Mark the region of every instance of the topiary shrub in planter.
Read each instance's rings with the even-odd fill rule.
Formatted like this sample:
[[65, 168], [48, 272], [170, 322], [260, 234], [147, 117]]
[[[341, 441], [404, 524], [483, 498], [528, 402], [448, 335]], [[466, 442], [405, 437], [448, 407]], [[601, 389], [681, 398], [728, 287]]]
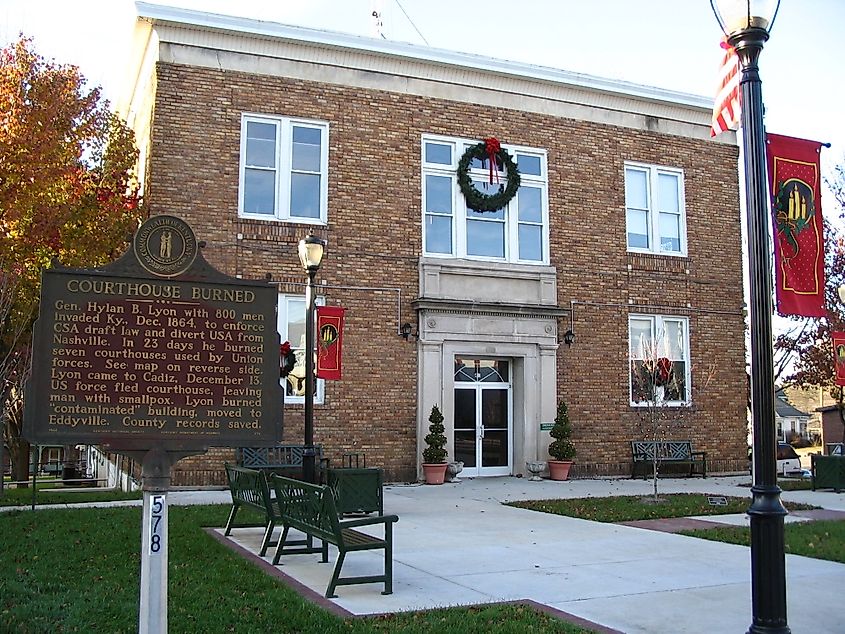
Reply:
[[549, 444], [549, 454], [553, 459], [548, 461], [551, 480], [566, 480], [574, 458], [576, 454], [576, 449], [570, 438], [572, 431], [571, 423], [569, 419], [567, 406], [564, 401], [559, 401], [555, 423], [549, 434], [555, 439]]
[[444, 434], [445, 428], [443, 424], [444, 418], [437, 405], [434, 405], [429, 416], [429, 432], [424, 439], [427, 446], [423, 451], [423, 466], [426, 484], [440, 484], [444, 482], [447, 465], [446, 459], [447, 451], [445, 447], [447, 440]]

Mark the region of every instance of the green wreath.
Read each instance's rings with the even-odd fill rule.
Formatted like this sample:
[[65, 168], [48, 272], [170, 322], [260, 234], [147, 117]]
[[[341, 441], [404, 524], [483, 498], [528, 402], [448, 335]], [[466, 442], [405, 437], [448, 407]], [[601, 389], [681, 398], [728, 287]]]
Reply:
[[[507, 151], [501, 147], [496, 139], [491, 138], [468, 148], [459, 161], [457, 171], [458, 184], [469, 208], [479, 212], [495, 211], [505, 207], [515, 195], [520, 185], [521, 179], [517, 166]], [[491, 154], [500, 160], [506, 169], [507, 186], [500, 184], [497, 194], [485, 194], [478, 190], [474, 185], [469, 175], [469, 165], [473, 159], [491, 159]], [[491, 164], [491, 174], [493, 168]]]

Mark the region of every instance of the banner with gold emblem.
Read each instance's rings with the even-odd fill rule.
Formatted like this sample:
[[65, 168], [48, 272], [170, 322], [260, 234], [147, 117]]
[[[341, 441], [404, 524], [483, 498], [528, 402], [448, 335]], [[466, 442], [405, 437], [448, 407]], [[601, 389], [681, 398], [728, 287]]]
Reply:
[[845, 386], [845, 332], [831, 332], [831, 336], [833, 347], [835, 379], [835, 384], [839, 386]]
[[822, 143], [772, 134], [767, 134], [767, 156], [770, 192], [773, 210], [776, 292], [778, 314], [811, 317], [825, 316], [824, 297], [824, 237], [820, 193], [820, 149]]
[[316, 374], [318, 378], [329, 380], [341, 380], [343, 327], [345, 308], [336, 306], [317, 306], [317, 327], [318, 343], [317, 366]]

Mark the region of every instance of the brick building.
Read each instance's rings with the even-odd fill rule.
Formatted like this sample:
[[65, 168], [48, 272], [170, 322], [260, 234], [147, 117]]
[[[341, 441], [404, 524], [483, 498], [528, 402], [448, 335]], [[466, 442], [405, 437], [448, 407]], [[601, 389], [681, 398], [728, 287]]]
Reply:
[[[278, 282], [280, 335], [300, 347], [304, 328], [303, 274], [295, 246], [309, 231], [329, 241], [318, 279], [321, 303], [346, 307], [343, 381], [318, 382], [315, 409], [315, 439], [331, 458], [350, 451], [366, 453], [367, 464], [384, 466], [388, 480], [417, 480], [430, 409], [437, 404], [444, 413], [450, 460], [464, 460], [464, 475], [524, 474], [526, 460], [547, 460], [548, 428], [560, 399], [568, 403], [578, 452], [574, 475], [629, 473], [631, 439], [641, 437], [635, 369], [642, 365], [644, 342], [660, 340], [662, 355], [672, 359], [673, 387], [665, 396], [684, 423], [675, 433], [707, 451], [712, 472], [746, 469], [744, 336], [736, 138], [729, 134], [709, 139], [710, 101], [704, 98], [540, 67], [391, 42], [139, 3], [131, 87], [122, 111], [139, 138], [144, 193], [152, 212], [178, 215], [191, 224], [209, 261], [227, 274]], [[456, 175], [465, 150], [489, 137], [496, 137], [518, 165], [521, 187], [502, 210], [480, 213], [468, 208]], [[175, 483], [219, 482], [230, 449], [179, 462]], [[286, 386], [284, 441], [302, 442], [302, 391], [290, 380]], [[468, 171], [478, 190], [489, 184], [487, 164], [473, 160]], [[399, 335], [403, 323], [413, 325], [407, 340]], [[567, 330], [576, 336], [571, 346], [563, 342]]]

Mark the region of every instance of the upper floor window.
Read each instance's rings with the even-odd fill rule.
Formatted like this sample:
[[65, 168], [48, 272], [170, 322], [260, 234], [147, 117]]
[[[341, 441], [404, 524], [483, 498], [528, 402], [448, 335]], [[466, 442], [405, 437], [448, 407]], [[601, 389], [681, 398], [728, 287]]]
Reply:
[[[304, 403], [305, 385], [305, 336], [306, 314], [305, 298], [301, 295], [288, 295], [280, 294], [278, 301], [278, 330], [281, 342], [289, 341], [296, 360], [294, 367], [288, 376], [281, 379], [285, 394], [284, 399], [286, 403]], [[325, 380], [316, 378], [315, 393], [315, 403], [323, 403]], [[324, 297], [316, 297], [315, 304], [324, 305]]]
[[271, 116], [244, 114], [242, 118], [240, 164], [239, 209], [240, 217], [272, 219], [315, 224], [327, 222], [328, 123]]
[[683, 170], [641, 164], [625, 163], [625, 185], [627, 245], [629, 251], [646, 252], [674, 255], [686, 255], [686, 233]]
[[[516, 195], [504, 208], [488, 212], [477, 212], [467, 207], [457, 181], [457, 165], [464, 152], [479, 141], [428, 136], [422, 139], [422, 152], [423, 248], [426, 255], [503, 261], [519, 263], [549, 264], [548, 246], [549, 236], [546, 154], [544, 150], [504, 145], [517, 164], [522, 181]], [[499, 181], [489, 184], [489, 161], [475, 159], [470, 166], [469, 174], [476, 188], [485, 193], [494, 193], [506, 179], [506, 172], [500, 163], [495, 166]]]
[[652, 315], [629, 315], [630, 398], [631, 405], [643, 405], [654, 403], [680, 406], [690, 404], [690, 379], [688, 329], [688, 319], [684, 317]]

